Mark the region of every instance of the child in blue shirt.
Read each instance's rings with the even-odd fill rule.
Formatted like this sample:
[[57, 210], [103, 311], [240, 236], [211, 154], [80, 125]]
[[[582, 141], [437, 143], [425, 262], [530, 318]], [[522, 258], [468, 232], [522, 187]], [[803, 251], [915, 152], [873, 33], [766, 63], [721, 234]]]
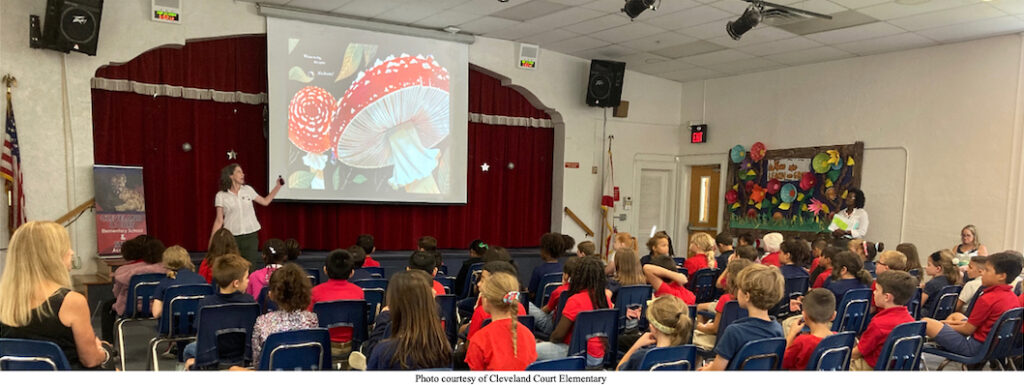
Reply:
[[564, 249], [561, 235], [557, 233], [545, 233], [540, 240], [540, 254], [544, 263], [534, 269], [528, 286], [528, 290], [531, 296], [543, 295], [539, 292], [544, 288], [539, 287], [542, 279], [546, 274], [555, 273], [561, 273], [563, 268], [558, 259]]
[[[227, 254], [215, 259], [212, 268], [212, 274], [215, 282], [219, 283], [219, 289], [217, 293], [206, 296], [199, 301], [199, 308], [217, 305], [235, 303], [256, 303], [255, 299], [244, 291], [248, 284], [248, 270], [250, 265], [249, 261], [237, 254]], [[183, 354], [186, 369], [191, 367], [194, 362], [197, 348], [196, 343], [192, 342], [185, 347]], [[196, 326], [202, 321], [197, 315]], [[240, 350], [246, 347], [241, 347]]]
[[837, 308], [842, 305], [842, 300], [847, 291], [855, 289], [867, 289], [872, 281], [870, 274], [863, 267], [863, 263], [860, 256], [852, 252], [845, 251], [837, 254], [831, 259], [832, 271], [830, 279], [825, 283], [824, 288], [832, 291], [836, 299]]
[[725, 370], [729, 363], [744, 344], [750, 341], [767, 338], [784, 337], [782, 326], [778, 323], [771, 320], [767, 311], [780, 301], [783, 295], [784, 287], [784, 278], [777, 268], [759, 264], [752, 264], [741, 271], [736, 279], [737, 284], [736, 293], [738, 305], [748, 311], [748, 317], [737, 320], [730, 324], [721, 335], [714, 352], [716, 356], [714, 361], [697, 370]]

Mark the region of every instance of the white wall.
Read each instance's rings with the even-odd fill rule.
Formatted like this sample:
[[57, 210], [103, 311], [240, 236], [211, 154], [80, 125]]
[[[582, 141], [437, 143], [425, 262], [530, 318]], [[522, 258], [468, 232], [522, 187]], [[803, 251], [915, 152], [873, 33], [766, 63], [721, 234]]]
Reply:
[[725, 152], [736, 143], [746, 146], [761, 140], [769, 149], [863, 142], [866, 147], [862, 182], [871, 222], [868, 239], [883, 241], [892, 249], [899, 242], [914, 242], [923, 254], [959, 243], [959, 229], [970, 222], [979, 228], [979, 238], [993, 251], [1022, 248], [1022, 163], [1020, 154], [1022, 137], [1022, 38], [1018, 34], [981, 40], [803, 66], [683, 84], [682, 121], [699, 120], [706, 101], [706, 119], [710, 126], [710, 143], [699, 147], [681, 143], [682, 152]]
[[[265, 19], [257, 15], [253, 4], [221, 0], [187, 1], [181, 26], [148, 21], [150, 0], [121, 0], [107, 3], [102, 16], [99, 49], [95, 57], [75, 53], [66, 55], [53, 51], [35, 50], [28, 48], [28, 14], [44, 15], [45, 2], [37, 0], [3, 0], [0, 4], [0, 73], [11, 73], [20, 80], [14, 96], [26, 184], [27, 214], [30, 219], [55, 219], [93, 196], [92, 172], [93, 154], [90, 80], [99, 66], [114, 62], [125, 62], [150, 49], [170, 44], [184, 44], [187, 39], [265, 33]], [[556, 132], [553, 207], [553, 231], [563, 231], [582, 241], [584, 233], [561, 213], [563, 205], [569, 206], [596, 231], [599, 224], [598, 196], [600, 188], [600, 177], [590, 173], [591, 166], [601, 164], [601, 143], [602, 111], [584, 105], [585, 86], [588, 74], [588, 61], [544, 50], [541, 55], [539, 68], [533, 72], [515, 69], [514, 44], [503, 40], [481, 39], [470, 48], [470, 62], [507, 79], [511, 85], [530, 90], [533, 99], [554, 112], [560, 125]], [[631, 195], [632, 159], [636, 153], [677, 154], [680, 140], [678, 133], [681, 98], [681, 84], [627, 71], [623, 99], [631, 101], [630, 119], [609, 118], [608, 133], [617, 137], [615, 151], [617, 179], [624, 195]], [[88, 213], [71, 227], [73, 246], [84, 263], [74, 274], [89, 274], [106, 269], [98, 267], [94, 257], [96, 247], [94, 217]], [[579, 161], [581, 168], [568, 170], [562, 168], [563, 161]], [[67, 105], [62, 102], [65, 88], [61, 73], [66, 61]], [[70, 139], [66, 151], [65, 138]]]

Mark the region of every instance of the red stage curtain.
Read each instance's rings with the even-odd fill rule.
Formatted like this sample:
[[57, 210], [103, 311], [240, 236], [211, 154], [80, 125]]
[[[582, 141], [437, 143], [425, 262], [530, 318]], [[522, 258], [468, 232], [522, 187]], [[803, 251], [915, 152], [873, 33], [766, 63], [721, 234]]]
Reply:
[[[476, 237], [489, 243], [509, 247], [536, 247], [540, 236], [550, 229], [553, 129], [469, 124], [468, 204], [464, 205], [407, 205], [275, 202], [268, 207], [257, 206], [257, 215], [263, 227], [259, 238], [297, 238], [304, 248], [325, 250], [350, 246], [361, 232], [374, 234], [379, 249], [412, 249], [418, 236], [434, 235], [442, 248], [464, 248]], [[149, 233], [169, 244], [179, 244], [190, 250], [205, 250], [215, 211], [213, 205], [220, 168], [232, 162], [226, 159], [226, 151], [235, 150], [249, 182], [260, 194], [266, 194], [267, 150], [263, 119], [264, 105], [202, 101], [93, 89], [94, 148], [95, 164], [139, 165], [143, 166]], [[96, 77], [250, 93], [266, 92], [266, 41], [264, 36], [247, 36], [192, 42], [181, 48], [161, 48], [144, 53], [126, 64], [99, 68]], [[550, 118], [515, 91], [501, 86], [499, 81], [477, 71], [470, 70], [470, 111], [496, 115]], [[479, 165], [486, 162], [493, 167], [483, 173]], [[194, 147], [188, 153], [181, 148], [186, 142]]]

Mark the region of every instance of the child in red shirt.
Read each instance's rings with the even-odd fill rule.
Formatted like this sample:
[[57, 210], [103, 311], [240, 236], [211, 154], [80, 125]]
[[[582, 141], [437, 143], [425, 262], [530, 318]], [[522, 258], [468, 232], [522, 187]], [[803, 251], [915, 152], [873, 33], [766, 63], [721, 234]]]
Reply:
[[974, 356], [983, 344], [994, 324], [1003, 313], [1018, 306], [1018, 300], [1009, 284], [1021, 273], [1023, 263], [1019, 254], [1008, 252], [1001, 252], [989, 256], [981, 275], [981, 285], [986, 288], [975, 302], [970, 317], [958, 312], [952, 314], [944, 321], [927, 318], [921, 319], [927, 322], [926, 334], [937, 342], [942, 348], [954, 353], [966, 356]]
[[[834, 294], [824, 289], [813, 289], [806, 294], [802, 302], [802, 317], [792, 324], [786, 335], [787, 344], [783, 361], [783, 369], [790, 370], [805, 370], [817, 345], [826, 337], [834, 334], [831, 330], [830, 323], [835, 317], [836, 300]], [[804, 326], [810, 327], [810, 333], [800, 334]]]
[[817, 267], [813, 268], [809, 276], [809, 282], [811, 282], [811, 288], [822, 288], [832, 273], [832, 258], [842, 250], [833, 246], [828, 246], [822, 253]]
[[[613, 308], [610, 298], [610, 291], [606, 289], [607, 281], [601, 261], [594, 257], [582, 257], [579, 266], [573, 271], [573, 279], [568, 290], [574, 294], [567, 300], [557, 324], [552, 333], [548, 342], [537, 343], [538, 360], [544, 360], [562, 358], [566, 357], [568, 353], [568, 346], [571, 341], [573, 327], [579, 313], [592, 310]], [[587, 367], [600, 366], [604, 361], [605, 350], [604, 343], [600, 337], [593, 337], [587, 340]]]
[[643, 266], [643, 270], [648, 282], [654, 290], [655, 297], [668, 294], [678, 297], [689, 305], [694, 305], [696, 301], [695, 295], [683, 286], [689, 281], [687, 276], [676, 271], [675, 264], [671, 257], [660, 255], [652, 258], [650, 263]]
[[[323, 269], [329, 280], [314, 287], [311, 292], [311, 299], [308, 310], [312, 311], [315, 303], [339, 300], [360, 300], [365, 299], [363, 290], [358, 286], [348, 281], [354, 271], [354, 264], [352, 255], [345, 249], [337, 249], [328, 254]], [[351, 327], [342, 326], [330, 329], [332, 355], [336, 363], [343, 363], [351, 350], [351, 343], [353, 332]]]
[[519, 302], [519, 284], [516, 277], [508, 273], [500, 272], [489, 276], [481, 285], [480, 296], [483, 310], [490, 315], [492, 322], [481, 330], [469, 341], [465, 361], [471, 370], [504, 371], [521, 371], [537, 359], [536, 344], [533, 335], [528, 328], [518, 322], [515, 316], [517, 308], [523, 309]]
[[773, 232], [765, 235], [762, 239], [766, 253], [767, 253], [761, 260], [762, 264], [771, 266], [780, 267], [781, 265], [780, 260], [779, 262], [780, 247], [784, 239], [783, 235], [781, 233]]
[[372, 254], [375, 250], [374, 237], [369, 234], [363, 234], [358, 236], [356, 244], [364, 250], [365, 254], [365, 259], [362, 267], [381, 267], [380, 263], [372, 258]]
[[878, 310], [862, 334], [857, 345], [852, 351], [851, 364], [851, 370], [873, 370], [876, 364], [883, 346], [892, 330], [898, 325], [909, 322], [914, 322], [914, 318], [909, 313], [905, 305], [913, 296], [916, 291], [916, 279], [906, 272], [894, 270], [888, 270], [878, 275], [873, 293], [874, 301]]
[[[421, 270], [431, 275], [432, 278], [436, 276], [437, 271], [436, 258], [432, 253], [425, 251], [415, 251], [410, 257], [406, 270], [412, 270], [414, 269]], [[441, 283], [435, 280], [432, 280], [432, 288], [434, 296], [447, 294], [444, 287]]]
[[[491, 261], [486, 263], [482, 267], [480, 277], [477, 283], [478, 291], [482, 290], [485, 282], [496, 274], [505, 274], [515, 277], [517, 273], [516, 267], [505, 261]], [[483, 326], [484, 321], [491, 318], [491, 314], [487, 312], [483, 304], [483, 296], [478, 296], [477, 302], [474, 308], [469, 325], [462, 326], [466, 333], [466, 339], [472, 338]], [[518, 308], [517, 315], [526, 315], [526, 310], [520, 302], [516, 301]]]
[[685, 260], [684, 265], [688, 273], [688, 279], [692, 280], [698, 271], [705, 268], [716, 268], [716, 261], [714, 257], [715, 242], [713, 237], [706, 233], [695, 233], [690, 240], [689, 250], [695, 254]]

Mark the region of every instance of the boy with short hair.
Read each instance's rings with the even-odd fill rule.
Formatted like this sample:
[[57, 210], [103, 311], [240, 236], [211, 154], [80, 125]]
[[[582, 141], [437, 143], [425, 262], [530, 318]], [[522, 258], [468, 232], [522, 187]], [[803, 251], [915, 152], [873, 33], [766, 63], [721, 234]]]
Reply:
[[[893, 250], [887, 250], [880, 254], [876, 263], [876, 275], [892, 270], [897, 271], [906, 271], [907, 257], [901, 252]], [[871, 313], [875, 313], [878, 309], [874, 301], [874, 296], [871, 297], [869, 309]], [[871, 289], [873, 292], [877, 285], [877, 280], [872, 282]]]
[[988, 258], [987, 256], [972, 256], [968, 265], [966, 273], [969, 281], [965, 282], [959, 295], [955, 309], [960, 312], [966, 311], [966, 306], [981, 287], [981, 282], [980, 277]]
[[367, 270], [363, 270], [362, 268], [366, 260], [366, 254], [363, 248], [358, 245], [352, 245], [346, 249], [351, 257], [353, 267], [353, 273], [347, 281], [355, 281], [357, 280], [375, 278]]
[[768, 314], [768, 310], [778, 303], [783, 296], [785, 281], [778, 268], [759, 264], [753, 264], [742, 270], [736, 279], [737, 286], [736, 295], [739, 306], [748, 311], [748, 317], [737, 320], [727, 327], [721, 335], [714, 351], [716, 355], [714, 360], [698, 370], [724, 370], [746, 342], [764, 338], [785, 337], [780, 324], [771, 320]]
[[873, 293], [874, 301], [879, 310], [873, 317], [861, 336], [857, 346], [853, 349], [851, 357], [851, 370], [873, 370], [876, 364], [883, 346], [892, 330], [897, 326], [904, 323], [915, 321], [907, 309], [906, 305], [913, 296], [917, 288], [916, 279], [904, 271], [891, 269], [891, 265], [889, 270], [878, 275]]
[[381, 267], [380, 263], [372, 258], [372, 255], [375, 250], [375, 246], [374, 237], [369, 234], [363, 234], [358, 236], [356, 244], [364, 250], [365, 256], [365, 261], [361, 267]]
[[719, 253], [716, 257], [716, 264], [717, 268], [722, 270], [726, 269], [731, 256], [734, 254], [733, 243], [733, 238], [730, 232], [723, 232], [715, 235], [715, 243]]
[[[216, 259], [211, 267], [213, 280], [219, 284], [218, 292], [212, 295], [206, 295], [198, 304], [199, 309], [208, 306], [236, 303], [256, 303], [255, 299], [245, 292], [248, 282], [250, 262], [238, 254], [226, 254]], [[184, 348], [183, 353], [186, 368], [191, 367], [195, 360], [197, 346], [195, 342], [191, 342]], [[197, 314], [196, 325], [200, 324], [201, 320]], [[239, 346], [238, 350], [246, 349], [246, 346]]]
[[812, 271], [816, 269], [819, 263], [824, 250], [828, 245], [827, 239], [819, 237], [813, 241], [811, 245], [813, 257], [810, 269]]
[[695, 294], [683, 286], [689, 281], [687, 275], [678, 273], [675, 261], [670, 257], [666, 255], [653, 256], [650, 263], [643, 266], [643, 272], [648, 282], [654, 290], [654, 294], [655, 298], [667, 294], [675, 296], [679, 298], [688, 305], [695, 305], [696, 299]]
[[1019, 256], [1008, 251], [989, 255], [981, 276], [981, 285], [986, 287], [976, 301], [970, 317], [958, 312], [952, 314], [944, 321], [927, 318], [922, 319], [927, 322], [926, 334], [943, 348], [951, 352], [965, 356], [972, 356], [976, 354], [988, 336], [989, 331], [1004, 312], [1018, 306], [1018, 299], [1013, 293], [1010, 284], [1021, 272], [1023, 262]]
[[437, 250], [437, 241], [434, 237], [428, 236], [423, 236], [418, 239], [417, 243], [419, 251], [426, 251], [431, 252]]
[[[351, 253], [344, 249], [336, 249], [328, 254], [322, 271], [329, 277], [327, 281], [312, 288], [311, 299], [308, 310], [312, 311], [315, 303], [341, 300], [365, 300], [363, 289], [349, 281], [354, 273], [354, 262]], [[351, 343], [353, 332], [351, 327], [336, 327], [329, 330], [331, 342], [332, 355], [337, 363], [343, 363], [351, 351]]]
[[[826, 289], [811, 289], [802, 299], [802, 317], [792, 324], [786, 336], [787, 344], [783, 362], [783, 369], [790, 370], [804, 370], [818, 344], [825, 338], [833, 334], [830, 324], [836, 314], [836, 299], [833, 293]], [[810, 333], [800, 334], [804, 326], [810, 327]]]
[[[406, 270], [422, 270], [429, 274], [432, 278], [436, 276], [437, 269], [435, 256], [431, 252], [425, 251], [416, 251], [410, 257]], [[434, 296], [447, 294], [444, 287], [440, 282], [432, 280], [433, 288]]]

